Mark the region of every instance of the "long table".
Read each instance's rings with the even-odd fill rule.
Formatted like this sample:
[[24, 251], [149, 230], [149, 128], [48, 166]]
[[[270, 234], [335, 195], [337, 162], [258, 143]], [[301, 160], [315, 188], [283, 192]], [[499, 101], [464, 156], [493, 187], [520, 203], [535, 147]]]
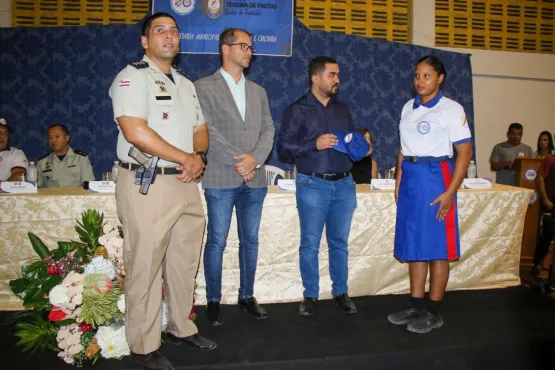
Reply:
[[[520, 284], [519, 273], [520, 250], [525, 216], [531, 193], [528, 189], [497, 185], [490, 190], [460, 190], [458, 198], [461, 245], [461, 260], [452, 263], [448, 290], [501, 288]], [[105, 220], [117, 220], [115, 194], [90, 194], [80, 188], [41, 189], [35, 194], [0, 196], [0, 310], [21, 310], [21, 301], [9, 290], [9, 281], [20, 277], [20, 267], [37, 259], [27, 236], [28, 231], [35, 233], [51, 248], [60, 240], [78, 240], [74, 229], [75, 223], [85, 209], [96, 209], [104, 213]], [[354, 296], [407, 293], [409, 289], [408, 266], [393, 258], [393, 248], [396, 208], [392, 191], [370, 191], [368, 185], [358, 185], [357, 190], [357, 208], [354, 214], [349, 243], [349, 295]], [[260, 234], [260, 246], [255, 291], [256, 298], [262, 303], [297, 301], [301, 299], [303, 290], [300, 276], [298, 251], [300, 230], [294, 192], [280, 192], [272, 185], [264, 204]], [[236, 303], [239, 282], [238, 241], [236, 224], [233, 218], [224, 256], [222, 304]], [[322, 237], [320, 258], [321, 299], [332, 298], [326, 239]], [[197, 303], [205, 303], [205, 285], [202, 261], [197, 279]]]

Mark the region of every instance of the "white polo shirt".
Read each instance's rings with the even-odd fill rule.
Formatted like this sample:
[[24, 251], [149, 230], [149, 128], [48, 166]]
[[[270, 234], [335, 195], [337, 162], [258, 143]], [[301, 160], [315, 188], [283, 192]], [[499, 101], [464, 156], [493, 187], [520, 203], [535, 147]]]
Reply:
[[27, 158], [22, 150], [15, 148], [11, 147], [7, 147], [6, 149], [0, 152], [0, 180], [4, 181], [9, 179], [11, 172], [12, 168], [17, 167], [21, 167], [27, 169], [29, 164]]
[[399, 129], [400, 129], [402, 156], [430, 156], [435, 157], [446, 156], [453, 157], [453, 146], [471, 141], [471, 134], [463, 107], [458, 103], [444, 96], [440, 92], [435, 98], [424, 104], [420, 104], [420, 96], [407, 102], [403, 108]]
[[[127, 116], [141, 118], [147, 121], [148, 126], [164, 139], [168, 143], [185, 152], [192, 153], [194, 149], [193, 144], [193, 128], [205, 122], [193, 83], [172, 67], [171, 74], [174, 82], [160, 70], [156, 64], [145, 55], [142, 62], [127, 66], [117, 75], [110, 88], [109, 92], [112, 102], [115, 119], [121, 116]], [[118, 124], [119, 133], [117, 147], [118, 158], [123, 162], [136, 163], [128, 154], [132, 145], [126, 140]], [[178, 165], [161, 159], [157, 162], [159, 167], [174, 167]]]

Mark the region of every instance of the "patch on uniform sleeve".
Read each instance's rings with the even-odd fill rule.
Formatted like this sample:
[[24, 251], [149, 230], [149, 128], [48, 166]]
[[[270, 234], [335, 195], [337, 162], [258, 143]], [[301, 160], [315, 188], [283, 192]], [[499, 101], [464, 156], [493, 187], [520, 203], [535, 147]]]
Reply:
[[468, 126], [468, 122], [466, 118], [466, 116], [463, 116], [461, 119], [463, 126], [467, 127]]
[[175, 66], [173, 66], [173, 67], [177, 73], [181, 75], [186, 78], [192, 82], [191, 78], [184, 73], [184, 72]]
[[128, 79], [122, 79], [124, 80], [119, 80], [118, 83], [118, 88], [125, 87], [130, 87], [131, 83], [132, 82]]
[[74, 152], [79, 155], [84, 156], [85, 156], [86, 158], [87, 154], [79, 150], [74, 149]]
[[149, 65], [147, 61], [141, 60], [142, 61], [133, 62], [128, 64], [138, 69], [143, 69], [149, 67]]

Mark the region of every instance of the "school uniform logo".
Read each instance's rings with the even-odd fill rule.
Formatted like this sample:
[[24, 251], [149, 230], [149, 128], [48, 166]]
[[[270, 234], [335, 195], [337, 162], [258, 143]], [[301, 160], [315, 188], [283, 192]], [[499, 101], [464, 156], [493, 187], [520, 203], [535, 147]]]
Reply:
[[203, 6], [206, 11], [207, 16], [210, 18], [215, 19], [219, 17], [223, 14], [224, 10], [224, 1], [222, 0], [203, 0]]
[[430, 126], [429, 122], [425, 121], [422, 121], [418, 123], [417, 128], [418, 132], [423, 135], [424, 135], [428, 134], [430, 130]]
[[177, 13], [181, 15], [187, 15], [191, 13], [194, 9], [195, 4], [195, 0], [170, 0], [172, 9]]

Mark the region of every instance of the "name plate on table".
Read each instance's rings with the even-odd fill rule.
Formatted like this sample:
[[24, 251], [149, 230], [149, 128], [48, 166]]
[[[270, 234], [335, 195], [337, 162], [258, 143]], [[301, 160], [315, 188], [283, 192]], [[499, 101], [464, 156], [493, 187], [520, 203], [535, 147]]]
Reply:
[[0, 194], [18, 194], [33, 193], [37, 193], [37, 183], [33, 181], [0, 181]]
[[113, 181], [89, 181], [89, 193], [115, 193], [115, 182]]
[[492, 187], [492, 183], [489, 179], [477, 178], [464, 178], [460, 188], [467, 189], [491, 189]]
[[371, 182], [371, 187], [370, 185], [371, 190], [395, 190], [395, 184], [396, 180], [394, 179], [372, 179]]
[[296, 184], [294, 179], [278, 179], [277, 183], [278, 189], [278, 190], [283, 191], [296, 191]]

